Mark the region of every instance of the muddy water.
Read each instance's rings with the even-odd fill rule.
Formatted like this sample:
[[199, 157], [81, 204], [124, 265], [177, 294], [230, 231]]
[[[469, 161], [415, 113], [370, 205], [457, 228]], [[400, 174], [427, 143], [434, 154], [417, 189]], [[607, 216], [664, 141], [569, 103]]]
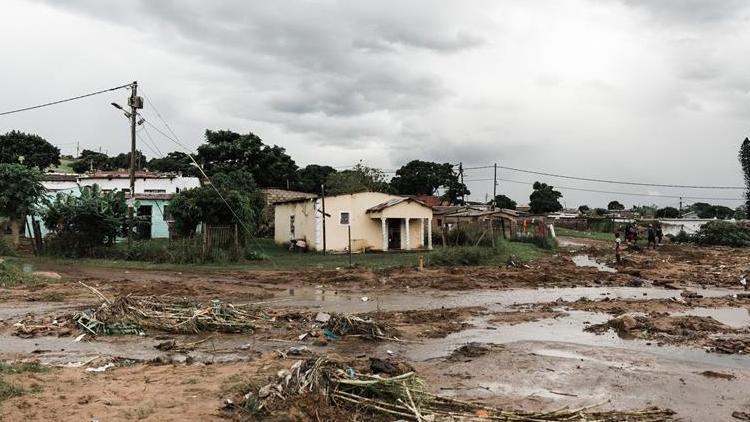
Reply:
[[[178, 353], [169, 353], [158, 350], [155, 346], [165, 340], [139, 336], [122, 336], [100, 337], [92, 341], [87, 340], [75, 342], [73, 337], [41, 337], [26, 339], [13, 336], [0, 336], [0, 358], [13, 358], [24, 355], [33, 356], [46, 364], [64, 364], [88, 361], [93, 358], [107, 356], [135, 360], [149, 360], [169, 356], [169, 361], [182, 362], [189, 358], [195, 361], [216, 363], [248, 359], [258, 352], [269, 351], [290, 346], [286, 341], [282, 343], [271, 340], [257, 340], [251, 334], [245, 335], [238, 334], [217, 336], [201, 344], [199, 348], [186, 354]], [[202, 340], [207, 337], [176, 335], [169, 337], [177, 340], [178, 345]]]
[[598, 262], [594, 259], [587, 255], [576, 255], [572, 257], [572, 260], [576, 266], [581, 267], [593, 267], [603, 272], [608, 272], [613, 273], [617, 272], [616, 269], [609, 267], [602, 263]]
[[654, 342], [642, 340], [625, 340], [610, 332], [600, 335], [583, 331], [588, 325], [602, 323], [611, 317], [605, 314], [582, 311], [569, 311], [567, 316], [558, 318], [512, 325], [497, 325], [490, 322], [484, 317], [474, 318], [471, 322], [475, 327], [438, 339], [429, 339], [420, 344], [401, 345], [400, 352], [411, 359], [421, 361], [446, 356], [461, 345], [471, 342], [502, 344], [520, 342], [568, 343], [585, 346], [617, 348], [659, 355], [674, 360], [696, 362], [716, 366], [738, 368], [750, 368], [750, 357], [707, 353], [701, 349], [678, 346], [659, 346]]
[[[483, 306], [493, 311], [508, 309], [511, 305], [553, 302], [559, 299], [566, 301], [574, 301], [584, 297], [592, 300], [601, 299], [605, 297], [629, 299], [657, 299], [680, 298], [681, 290], [672, 290], [649, 287], [574, 287], [568, 288], [513, 289], [493, 290], [476, 290], [447, 292], [443, 291], [412, 293], [407, 290], [401, 293], [387, 292], [383, 293], [375, 292], [352, 294], [317, 288], [299, 288], [294, 290], [293, 294], [287, 293], [264, 302], [266, 306], [283, 307], [307, 307], [333, 312], [357, 313], [370, 312], [378, 310], [395, 311], [414, 309], [428, 309], [475, 306]], [[705, 297], [715, 297], [733, 295], [736, 291], [725, 289], [698, 289], [697, 292]]]
[[672, 315], [680, 316], [685, 315], [694, 316], [711, 317], [724, 324], [737, 329], [744, 328], [750, 326], [750, 310], [745, 308], [731, 307], [722, 307], [718, 308], [694, 308], [683, 312], [673, 313]]

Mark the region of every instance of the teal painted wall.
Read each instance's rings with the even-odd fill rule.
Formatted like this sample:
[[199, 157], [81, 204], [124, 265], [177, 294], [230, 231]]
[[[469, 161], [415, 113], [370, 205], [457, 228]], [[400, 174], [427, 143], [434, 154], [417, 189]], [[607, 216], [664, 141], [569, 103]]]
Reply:
[[[152, 210], [151, 217], [151, 238], [168, 238], [169, 234], [168, 225], [164, 218], [164, 207], [168, 204], [168, 200], [161, 200], [145, 199], [136, 201], [136, 210], [138, 206], [151, 206]], [[77, 188], [56, 192], [46, 194], [52, 200], [54, 200], [55, 196], [59, 193], [78, 195], [80, 194], [79, 188]], [[41, 227], [42, 236], [45, 236], [49, 232], [42, 222]], [[31, 227], [31, 217], [27, 217], [27, 227]], [[36, 216], [37, 221], [41, 219]], [[28, 235], [28, 228], [25, 234]]]

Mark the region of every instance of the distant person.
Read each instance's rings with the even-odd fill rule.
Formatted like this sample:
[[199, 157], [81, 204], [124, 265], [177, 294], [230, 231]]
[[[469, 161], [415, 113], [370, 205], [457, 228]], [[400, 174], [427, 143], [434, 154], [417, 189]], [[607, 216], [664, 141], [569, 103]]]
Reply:
[[656, 249], [656, 231], [653, 226], [652, 224], [649, 224], [647, 231], [647, 236], [648, 240], [647, 249], [650, 247], [653, 247], [653, 249]]
[[621, 249], [621, 241], [620, 234], [619, 232], [615, 232], [615, 251], [616, 263], [619, 264], [621, 263], [621, 253], [620, 255]]
[[656, 226], [656, 235], [657, 241], [659, 245], [662, 243], [663, 235], [663, 231], [661, 226], [660, 224]]

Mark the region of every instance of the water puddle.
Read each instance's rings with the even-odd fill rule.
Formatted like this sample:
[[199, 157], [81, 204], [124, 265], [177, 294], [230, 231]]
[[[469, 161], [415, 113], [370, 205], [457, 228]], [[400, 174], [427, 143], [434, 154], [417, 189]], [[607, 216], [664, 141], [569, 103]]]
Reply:
[[684, 312], [680, 312], [672, 313], [672, 315], [679, 316], [690, 316], [711, 317], [726, 325], [736, 329], [744, 328], [750, 326], [750, 311], [744, 308], [730, 307], [721, 307], [719, 308], [696, 308], [690, 309]]
[[576, 255], [572, 257], [572, 260], [576, 266], [583, 267], [593, 267], [600, 271], [614, 273], [618, 271], [613, 268], [609, 267], [604, 264], [598, 262], [589, 256], [587, 255]]
[[[616, 348], [644, 352], [672, 359], [735, 368], [750, 368], [750, 357], [707, 353], [702, 349], [683, 346], [657, 346], [655, 342], [643, 340], [623, 340], [611, 331], [600, 336], [582, 330], [590, 324], [603, 323], [611, 317], [605, 314], [582, 311], [569, 311], [567, 316], [558, 318], [512, 325], [495, 325], [488, 322], [486, 318], [478, 317], [470, 321], [476, 327], [448, 335], [444, 338], [426, 340], [420, 344], [407, 345], [403, 351], [405, 356], [413, 360], [422, 361], [446, 356], [462, 345], [471, 342], [502, 344], [518, 342], [547, 342], [568, 343], [587, 346]], [[579, 359], [577, 355], [567, 357]]]
[[[196, 361], [217, 363], [249, 359], [254, 353], [270, 351], [280, 347], [287, 347], [289, 344], [255, 339], [252, 334], [236, 335], [218, 336], [207, 341], [195, 350], [185, 354], [163, 352], [153, 347], [163, 341], [151, 337], [135, 336], [123, 336], [99, 337], [91, 341], [85, 340], [76, 343], [73, 337], [40, 337], [25, 339], [13, 336], [0, 336], [0, 356], [11, 358], [15, 355], [33, 355], [44, 364], [62, 364], [86, 361], [99, 356], [106, 356], [137, 360], [152, 360], [157, 358], [170, 356], [170, 361], [180, 362], [190, 358]], [[178, 344], [197, 342], [207, 336], [168, 336], [177, 340]]]
[[[605, 297], [627, 299], [659, 299], [680, 298], [681, 290], [674, 290], [651, 287], [571, 287], [565, 288], [514, 289], [491, 290], [487, 289], [479, 290], [424, 293], [390, 292], [345, 293], [319, 288], [298, 288], [284, 296], [277, 296], [263, 303], [267, 306], [282, 307], [304, 307], [318, 309], [329, 312], [362, 313], [380, 310], [387, 311], [397, 311], [415, 309], [430, 309], [458, 307], [483, 306], [492, 311], [506, 310], [514, 305], [553, 302], [559, 299], [566, 301], [574, 301], [583, 297], [592, 300], [601, 299]], [[737, 291], [725, 289], [697, 289], [696, 292], [706, 297], [715, 297], [731, 295]]]

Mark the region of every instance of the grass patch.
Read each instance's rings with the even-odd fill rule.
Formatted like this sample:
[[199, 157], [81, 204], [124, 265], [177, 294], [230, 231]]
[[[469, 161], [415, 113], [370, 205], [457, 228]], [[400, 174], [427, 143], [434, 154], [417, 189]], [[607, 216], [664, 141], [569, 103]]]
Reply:
[[0, 362], [0, 374], [16, 374], [28, 372], [37, 373], [49, 372], [50, 368], [41, 364], [37, 362]]
[[10, 383], [0, 378], [0, 402], [11, 398], [20, 396], [26, 393], [27, 391], [21, 387], [15, 384]]
[[556, 235], [561, 236], [583, 238], [605, 241], [614, 241], [614, 234], [608, 232], [582, 231], [576, 230], [560, 227], [555, 227]]
[[6, 236], [0, 235], [0, 256], [13, 257], [17, 256], [16, 252], [11, 246], [11, 239]]
[[[39, 257], [31, 258], [31, 262], [110, 268], [136, 269], [164, 271], [226, 272], [249, 270], [294, 270], [346, 268], [349, 264], [349, 255], [344, 253], [329, 253], [325, 255], [318, 252], [291, 252], [287, 249], [274, 243], [272, 239], [254, 239], [249, 242], [248, 250], [257, 252], [263, 259], [224, 263], [183, 264], [161, 263], [142, 261], [130, 261], [122, 259], [97, 259], [91, 258], [75, 259], [48, 257]], [[352, 265], [375, 269], [416, 266], [421, 255], [429, 262], [434, 254], [438, 253], [442, 248], [437, 245], [434, 251], [400, 251], [357, 253], [352, 255]], [[532, 244], [497, 239], [496, 253], [487, 261], [487, 265], [504, 264], [508, 257], [512, 256], [516, 259], [527, 262], [544, 255], [545, 251]]]
[[20, 285], [31, 285], [38, 284], [41, 282], [40, 278], [27, 273], [22, 272], [17, 266], [15, 262], [7, 261], [0, 262], [0, 287], [12, 287]]

